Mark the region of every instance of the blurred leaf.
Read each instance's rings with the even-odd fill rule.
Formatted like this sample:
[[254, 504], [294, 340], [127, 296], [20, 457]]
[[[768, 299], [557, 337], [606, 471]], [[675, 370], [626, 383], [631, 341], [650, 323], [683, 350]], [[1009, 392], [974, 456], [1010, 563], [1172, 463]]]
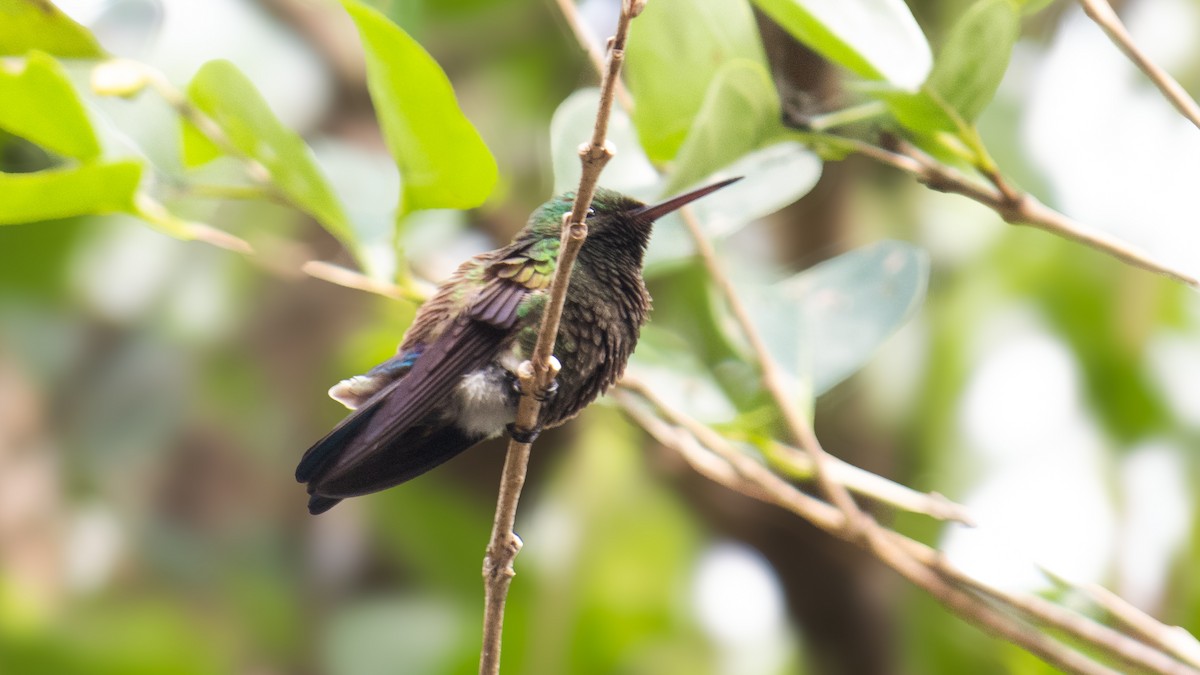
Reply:
[[865, 78], [886, 81], [899, 89], [914, 90], [926, 79], [932, 59], [928, 43], [910, 11], [902, 0], [857, 0], [853, 2], [838, 0], [754, 0], [755, 4], [798, 40], [826, 58]]
[[127, 596], [122, 603], [92, 608], [79, 608], [51, 632], [7, 631], [0, 625], [0, 662], [8, 673], [27, 675], [148, 675], [200, 675], [230, 672], [231, 660], [222, 645], [216, 645], [196, 638], [204, 624], [191, 621], [181, 608], [183, 604], [152, 603]]
[[376, 598], [340, 608], [331, 620], [323, 645], [323, 666], [319, 671], [333, 675], [390, 675], [397, 672], [416, 673], [442, 673], [457, 651], [468, 648], [463, 629], [469, 624], [447, 600], [406, 597], [391, 599]]
[[13, 69], [0, 66], [0, 128], [62, 155], [87, 160], [97, 157], [101, 149], [84, 108], [62, 65], [45, 53], [35, 51], [30, 53], [23, 63], [17, 62]]
[[[556, 110], [550, 124], [550, 140], [555, 194], [575, 189], [578, 185], [582, 169], [578, 153], [579, 146], [590, 139], [599, 102], [599, 89], [587, 88], [575, 92], [562, 102]], [[621, 107], [614, 106], [609, 121], [608, 140], [616, 149], [616, 153], [607, 166], [601, 178], [602, 186], [648, 201], [659, 193], [660, 177], [642, 149], [629, 117]]]
[[[583, 420], [583, 430], [557, 469], [538, 511], [521, 526], [530, 535], [524, 554], [543, 586], [532, 600], [534, 622], [530, 629], [529, 660], [544, 667], [517, 669], [522, 672], [590, 674], [615, 673], [715, 673], [713, 656], [691, 616], [688, 583], [679, 577], [691, 568], [701, 542], [698, 524], [676, 495], [646, 470], [639, 435], [612, 410], [591, 409]], [[664, 671], [661, 651], [673, 648], [710, 657]]]
[[1016, 0], [1022, 14], [1027, 16], [1035, 14], [1040, 12], [1052, 4], [1055, 0]]
[[183, 117], [179, 118], [181, 138], [181, 160], [185, 168], [194, 168], [205, 164], [217, 158], [222, 154], [219, 147], [199, 130], [196, 126]]
[[[237, 150], [262, 164], [270, 174], [273, 182], [295, 205], [310, 214], [358, 257], [359, 246], [342, 207], [315, 161], [312, 152], [300, 137], [281, 123], [251, 82], [230, 61], [214, 60], [204, 64], [190, 83], [187, 94], [192, 103], [214, 120]], [[204, 156], [205, 152], [185, 130], [184, 143], [192, 142], [191, 150], [185, 144], [184, 155], [196, 159]]]
[[134, 212], [134, 197], [140, 180], [142, 168], [140, 163], [131, 160], [111, 163], [88, 164], [66, 169], [59, 169], [23, 174], [0, 173], [0, 225], [8, 225], [58, 219], [74, 216], [120, 212]]
[[66, 58], [98, 58], [106, 55], [90, 32], [64, 14], [48, 0], [0, 0], [0, 56], [21, 55], [31, 50], [38, 50]]
[[633, 111], [633, 120], [646, 153], [654, 162], [672, 159], [682, 146], [703, 103], [709, 87], [720, 68], [734, 59], [742, 58], [767, 67], [753, 15], [747, 3], [722, 0], [654, 0], [632, 25], [626, 56], [626, 78], [637, 104]]
[[970, 7], [954, 25], [940, 51], [926, 86], [936, 97], [954, 109], [965, 122], [973, 122], [992, 99], [1007, 69], [1012, 50], [1020, 31], [1020, 18], [1013, 0], [981, 0]]
[[[771, 214], [801, 198], [813, 188], [821, 176], [823, 163], [808, 147], [793, 141], [784, 141], [750, 152], [712, 176], [710, 180], [739, 175], [745, 178], [692, 204], [692, 208], [706, 236], [718, 239], [731, 235], [756, 220]], [[694, 255], [694, 245], [678, 214], [671, 214], [657, 222], [645, 260], [647, 278], [660, 275]]]
[[735, 418], [736, 410], [713, 378], [711, 370], [697, 358], [688, 341], [670, 332], [651, 325], [643, 328], [636, 350], [630, 360], [628, 370], [629, 374], [650, 385], [658, 396], [670, 406], [706, 423], [726, 422]]
[[1006, 71], [1013, 46], [1020, 32], [1020, 17], [1012, 0], [981, 0], [968, 9], [954, 25], [926, 83], [917, 92], [905, 91], [883, 85], [869, 85], [858, 87], [861, 91], [885, 102], [896, 121], [910, 132], [911, 139], [925, 151], [944, 161], [983, 165], [991, 162], [973, 126], [975, 120], [992, 99]]
[[733, 59], [720, 68], [709, 86], [700, 109], [695, 117], [690, 130], [673, 163], [674, 168], [663, 191], [667, 193], [674, 193], [699, 182], [705, 177], [764, 144], [781, 130], [779, 100], [768, 71], [762, 64], [745, 59]]
[[800, 378], [801, 388], [807, 381], [814, 395], [819, 396], [861, 368], [884, 341], [909, 319], [924, 299], [929, 267], [927, 255], [917, 247], [898, 241], [884, 241], [847, 253], [813, 267], [782, 282], [745, 289], [743, 294], [772, 354], [784, 369]]
[[377, 11], [355, 0], [343, 0], [343, 5], [357, 26], [367, 58], [368, 85], [388, 147], [400, 169], [402, 188], [398, 217], [419, 209], [444, 208], [472, 208], [482, 203], [490, 193], [497, 179], [497, 167], [493, 157], [476, 130], [460, 109], [450, 82], [438, 64], [415, 40]]

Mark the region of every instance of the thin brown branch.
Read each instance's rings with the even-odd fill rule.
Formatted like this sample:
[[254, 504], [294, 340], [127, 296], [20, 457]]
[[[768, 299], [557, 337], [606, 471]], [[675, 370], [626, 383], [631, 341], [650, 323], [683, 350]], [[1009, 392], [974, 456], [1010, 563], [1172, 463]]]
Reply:
[[914, 175], [918, 181], [935, 190], [965, 196], [990, 208], [1008, 223], [1033, 227], [1079, 243], [1114, 257], [1132, 266], [1171, 278], [1195, 288], [1200, 288], [1200, 279], [1152, 258], [1149, 253], [1114, 236], [1074, 220], [1040, 202], [1033, 196], [1018, 190], [996, 173], [989, 177], [993, 185], [982, 184], [935, 160], [911, 145], [902, 141], [896, 143], [898, 151], [892, 152], [854, 139], [838, 139], [848, 141], [847, 145], [859, 153]]
[[[584, 50], [596, 71], [602, 75], [606, 72], [605, 55], [599, 47], [599, 43], [584, 23], [575, 6], [575, 0], [556, 0], [562, 15], [567, 22], [577, 41]], [[623, 82], [618, 79], [614, 84], [616, 99], [625, 111], [632, 110], [632, 100]], [[640, 13], [640, 8], [635, 7], [633, 17]]]
[[396, 300], [420, 303], [426, 299], [421, 293], [390, 283], [370, 277], [360, 272], [320, 260], [308, 260], [301, 265], [301, 271], [311, 277], [348, 288], [359, 290]]
[[1160, 90], [1170, 103], [1187, 119], [1200, 129], [1200, 106], [1173, 77], [1155, 63], [1133, 42], [1132, 37], [1110, 4], [1105, 0], [1079, 0], [1086, 14], [1107, 34], [1110, 39], [1137, 67], [1143, 71]]
[[[851, 539], [944, 604], [951, 611], [972, 624], [1024, 648], [1065, 671], [1080, 673], [1109, 673], [1116, 672], [1014, 620], [1009, 614], [1016, 613], [1039, 625], [1055, 628], [1111, 659], [1136, 669], [1167, 675], [1195, 675], [1199, 672], [1175, 659], [1165, 651], [1139, 641], [1035, 595], [1009, 593], [987, 585], [950, 565], [938, 551], [890, 530], [877, 527], [865, 529], [863, 538]], [[623, 386], [612, 394], [625, 410], [661, 444], [678, 452], [698, 473], [747, 496], [782, 507], [802, 517], [835, 537], [846, 538], [845, 516], [834, 507], [805, 494], [718, 436], [720, 441], [709, 446], [710, 436], [700, 439], [690, 433], [697, 423], [674, 424], [676, 419], [686, 421], [687, 415], [667, 408], [661, 411], [672, 423], [659, 419], [637, 400], [648, 392]], [[645, 396], [645, 402], [657, 408], [663, 403]], [[996, 603], [1006, 611], [998, 612], [984, 598]]]
[[709, 276], [729, 308], [760, 366], [765, 387], [777, 405], [792, 436], [812, 458], [816, 482], [827, 498], [847, 516], [847, 526], [853, 531], [860, 527], [860, 521], [867, 520], [845, 487], [830, 478], [828, 466], [831, 459], [820, 444], [807, 418], [798, 410], [785, 382], [785, 375], [772, 356], [729, 277], [724, 271], [711, 242], [704, 233], [692, 210], [686, 207], [681, 210], [682, 218]]
[[1086, 584], [1076, 587], [1107, 612], [1122, 626], [1139, 640], [1155, 646], [1174, 655], [1178, 659], [1200, 669], [1200, 643], [1195, 636], [1180, 626], [1167, 626], [1153, 617], [1107, 589], [1095, 584]]
[[1011, 593], [985, 584], [949, 564], [939, 553], [916, 542], [901, 542], [917, 557], [955, 583], [1009, 607], [1041, 625], [1059, 630], [1094, 647], [1111, 658], [1132, 667], [1165, 675], [1200, 675], [1199, 671], [1177, 660], [1169, 653], [1153, 645], [1135, 639], [1083, 615], [1035, 595]]
[[[905, 511], [924, 514], [935, 518], [971, 525], [972, 520], [964, 507], [939, 494], [922, 493], [854, 466], [835, 457], [831, 457], [827, 467], [831, 478], [855, 493], [879, 503], [886, 504]], [[708, 448], [719, 445], [724, 448], [723, 454], [738, 452], [732, 442], [708, 426], [669, 406], [645, 383], [627, 374], [618, 386], [636, 394], [654, 406], [658, 412], [672, 424], [679, 426]], [[776, 451], [779, 463], [786, 465], [789, 473], [796, 478], [812, 479], [815, 467], [810, 456], [795, 448], [778, 444]], [[628, 399], [620, 399], [623, 405]]]
[[[801, 492], [749, 457], [729, 447], [700, 449], [694, 436], [672, 433], [657, 422], [647, 427], [661, 444], [678, 452], [698, 472], [716, 482], [752, 498], [779, 506], [796, 514], [832, 535], [846, 539], [846, 516], [835, 508]], [[869, 528], [859, 542], [875, 539], [870, 549], [883, 561], [932, 595], [949, 609], [971, 623], [1025, 648], [1064, 670], [1091, 675], [1111, 675], [1115, 672], [1025, 626], [951, 586], [881, 536], [884, 530], [874, 533]], [[638, 410], [638, 405], [625, 390], [613, 394], [626, 410]], [[704, 455], [712, 456], [711, 450], [731, 467], [732, 472], [718, 467]], [[640, 422], [655, 417], [644, 412], [633, 415]]]
[[522, 543], [513, 531], [518, 502], [525, 480], [532, 441], [539, 429], [538, 420], [543, 400], [558, 371], [558, 365], [552, 354], [574, 262], [588, 234], [586, 219], [601, 171], [614, 153], [606, 138], [609, 119], [622, 64], [630, 21], [641, 9], [636, 0], [624, 0], [616, 33], [610, 41], [607, 63], [602, 77], [600, 102], [591, 141], [580, 148], [582, 173], [571, 212], [564, 219], [557, 264], [534, 350], [530, 359], [522, 364], [518, 373], [522, 392], [512, 435], [510, 440], [490, 539], [483, 563], [485, 591], [485, 611], [480, 666], [480, 675], [497, 675], [499, 671], [504, 608], [514, 572], [513, 563]]

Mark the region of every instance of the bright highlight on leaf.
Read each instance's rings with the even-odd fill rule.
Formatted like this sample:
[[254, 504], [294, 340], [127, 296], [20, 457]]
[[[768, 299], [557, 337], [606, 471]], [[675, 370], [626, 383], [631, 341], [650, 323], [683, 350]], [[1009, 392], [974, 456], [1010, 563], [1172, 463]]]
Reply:
[[478, 206], [491, 192], [497, 178], [497, 167], [493, 157], [476, 130], [460, 109], [448, 78], [431, 56], [410, 36], [380, 13], [356, 0], [343, 0], [343, 4], [359, 31], [367, 61], [368, 86], [389, 149], [400, 170], [402, 186], [397, 218], [419, 209], [447, 208], [462, 209]]
[[[238, 152], [262, 164], [270, 174], [273, 185], [283, 192], [290, 201], [311, 215], [353, 253], [359, 255], [357, 242], [341, 204], [316, 163], [311, 151], [298, 134], [284, 126], [274, 114], [250, 80], [228, 61], [214, 60], [202, 66], [188, 87], [187, 95], [192, 103], [215, 122]], [[183, 135], [183, 153], [185, 160], [194, 163], [213, 156], [212, 148], [205, 145], [197, 130], [184, 128]]]
[[915, 90], [926, 79], [932, 60], [928, 43], [908, 8], [902, 0], [754, 0], [755, 4], [796, 38], [826, 58], [867, 79], [883, 80], [900, 89]]
[[101, 148], [83, 106], [62, 65], [45, 53], [35, 51], [30, 53], [23, 64], [16, 62], [10, 67], [0, 65], [0, 128], [61, 155], [84, 160], [93, 159], [100, 154]]
[[105, 52], [88, 30], [65, 15], [50, 0], [0, 0], [0, 56], [22, 55], [32, 50], [38, 50], [64, 58], [99, 58], [105, 56]]
[[79, 216], [122, 212], [135, 213], [134, 199], [142, 172], [141, 164], [131, 161], [101, 164], [87, 164], [71, 168], [18, 174], [0, 173], [0, 226], [36, 222]]

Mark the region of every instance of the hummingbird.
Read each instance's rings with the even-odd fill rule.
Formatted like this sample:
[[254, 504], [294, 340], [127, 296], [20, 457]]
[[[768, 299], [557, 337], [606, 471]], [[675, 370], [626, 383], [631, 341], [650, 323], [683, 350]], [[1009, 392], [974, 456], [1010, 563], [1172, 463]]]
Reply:
[[[574, 194], [568, 191], [541, 205], [509, 245], [471, 257], [420, 307], [395, 356], [363, 374], [344, 380], [330, 389], [329, 395], [354, 411], [304, 453], [295, 472], [296, 481], [307, 484], [310, 514], [321, 514], [346, 498], [388, 489], [423, 474], [479, 442], [512, 429], [520, 393], [516, 370], [532, 353], [557, 262], [563, 218], [573, 208]], [[538, 428], [552, 428], [570, 419], [620, 378], [648, 315], [651, 299], [642, 277], [643, 259], [654, 221], [741, 178], [715, 183], [652, 205], [604, 188], [597, 189], [587, 219], [588, 233], [572, 271], [553, 354], [562, 366], [540, 413]]]

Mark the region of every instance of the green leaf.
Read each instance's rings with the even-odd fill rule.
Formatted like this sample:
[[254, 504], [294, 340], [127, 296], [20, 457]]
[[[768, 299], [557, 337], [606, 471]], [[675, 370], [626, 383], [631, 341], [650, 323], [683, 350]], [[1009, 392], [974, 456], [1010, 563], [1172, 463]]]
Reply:
[[22, 55], [32, 50], [38, 50], [65, 58], [97, 58], [105, 56], [105, 52], [88, 30], [65, 15], [50, 0], [0, 0], [0, 56]]
[[813, 267], [782, 282], [745, 288], [742, 292], [771, 352], [786, 371], [795, 375], [802, 390], [807, 383], [815, 396], [822, 394], [861, 368], [882, 343], [911, 317], [924, 299], [929, 269], [928, 256], [917, 247], [898, 241], [884, 241], [847, 253]]
[[343, 0], [343, 5], [357, 26], [366, 55], [369, 90], [389, 149], [400, 170], [402, 186], [398, 218], [414, 210], [438, 208], [470, 208], [480, 205], [490, 193], [497, 179], [497, 167], [493, 157], [476, 130], [460, 109], [448, 78], [432, 57], [412, 38], [378, 11], [355, 0]]
[[965, 122], [973, 122], [992, 99], [1007, 69], [1012, 50], [1020, 31], [1020, 15], [1012, 0], [981, 0], [970, 7], [951, 29], [945, 45], [941, 50], [926, 85], [929, 91], [953, 108]]
[[[550, 126], [550, 144], [554, 178], [554, 193], [558, 194], [578, 188], [582, 168], [577, 148], [591, 138], [600, 97], [598, 88], [586, 88], [575, 92], [562, 102], [554, 113]], [[616, 153], [610, 161], [601, 177], [601, 185], [645, 201], [652, 199], [660, 193], [660, 177], [640, 146], [630, 118], [620, 106], [615, 106], [610, 115], [607, 139], [616, 149]]]
[[71, 168], [20, 174], [0, 173], [0, 226], [36, 222], [78, 216], [119, 212], [135, 212], [134, 198], [141, 176], [142, 166], [134, 160], [101, 164], [87, 164]]
[[[214, 60], [203, 65], [189, 85], [187, 94], [191, 102], [214, 121], [237, 151], [263, 165], [271, 176], [272, 181], [294, 205], [310, 214], [353, 253], [359, 256], [359, 247], [343, 208], [317, 164], [311, 150], [299, 135], [284, 126], [274, 114], [250, 80], [228, 61]], [[204, 156], [194, 139], [185, 142], [185, 155], [195, 160]]]
[[16, 62], [12, 68], [0, 64], [0, 128], [62, 155], [87, 160], [99, 156], [101, 149], [86, 112], [62, 65], [45, 53], [35, 51], [30, 53], [23, 63]]
[[699, 360], [688, 341], [671, 332], [652, 325], [643, 328], [637, 347], [629, 362], [628, 373], [639, 380], [653, 385], [655, 393], [668, 405], [706, 423], [727, 422], [735, 419], [736, 410], [713, 377], [712, 370]]
[[782, 131], [778, 96], [767, 70], [762, 64], [745, 59], [734, 59], [720, 68], [708, 88], [705, 99], [675, 160], [674, 167], [663, 193], [674, 193], [692, 185], [762, 145]]
[[195, 168], [214, 160], [222, 154], [220, 148], [193, 124], [185, 118], [180, 118], [181, 146], [181, 161], [186, 168]]
[[701, 108], [710, 85], [720, 68], [733, 59], [747, 59], [767, 67], [751, 9], [746, 3], [723, 0], [654, 0], [631, 26], [626, 55], [626, 78], [636, 103], [633, 112], [633, 120], [646, 153], [654, 162], [666, 161], [674, 157], [686, 139], [695, 117]]
[[[692, 209], [705, 235], [714, 240], [729, 236], [755, 220], [771, 214], [801, 198], [813, 188], [821, 175], [823, 164], [811, 149], [794, 140], [772, 144], [747, 154], [720, 171], [719, 177], [744, 176], [743, 180], [720, 190], [694, 203]], [[658, 221], [645, 258], [645, 273], [648, 278], [668, 271], [694, 255], [694, 244], [678, 214], [670, 214]]]
[[886, 81], [898, 88], [913, 91], [926, 79], [932, 59], [927, 40], [903, 0], [753, 0], [757, 6], [793, 36], [826, 58], [867, 79]]

